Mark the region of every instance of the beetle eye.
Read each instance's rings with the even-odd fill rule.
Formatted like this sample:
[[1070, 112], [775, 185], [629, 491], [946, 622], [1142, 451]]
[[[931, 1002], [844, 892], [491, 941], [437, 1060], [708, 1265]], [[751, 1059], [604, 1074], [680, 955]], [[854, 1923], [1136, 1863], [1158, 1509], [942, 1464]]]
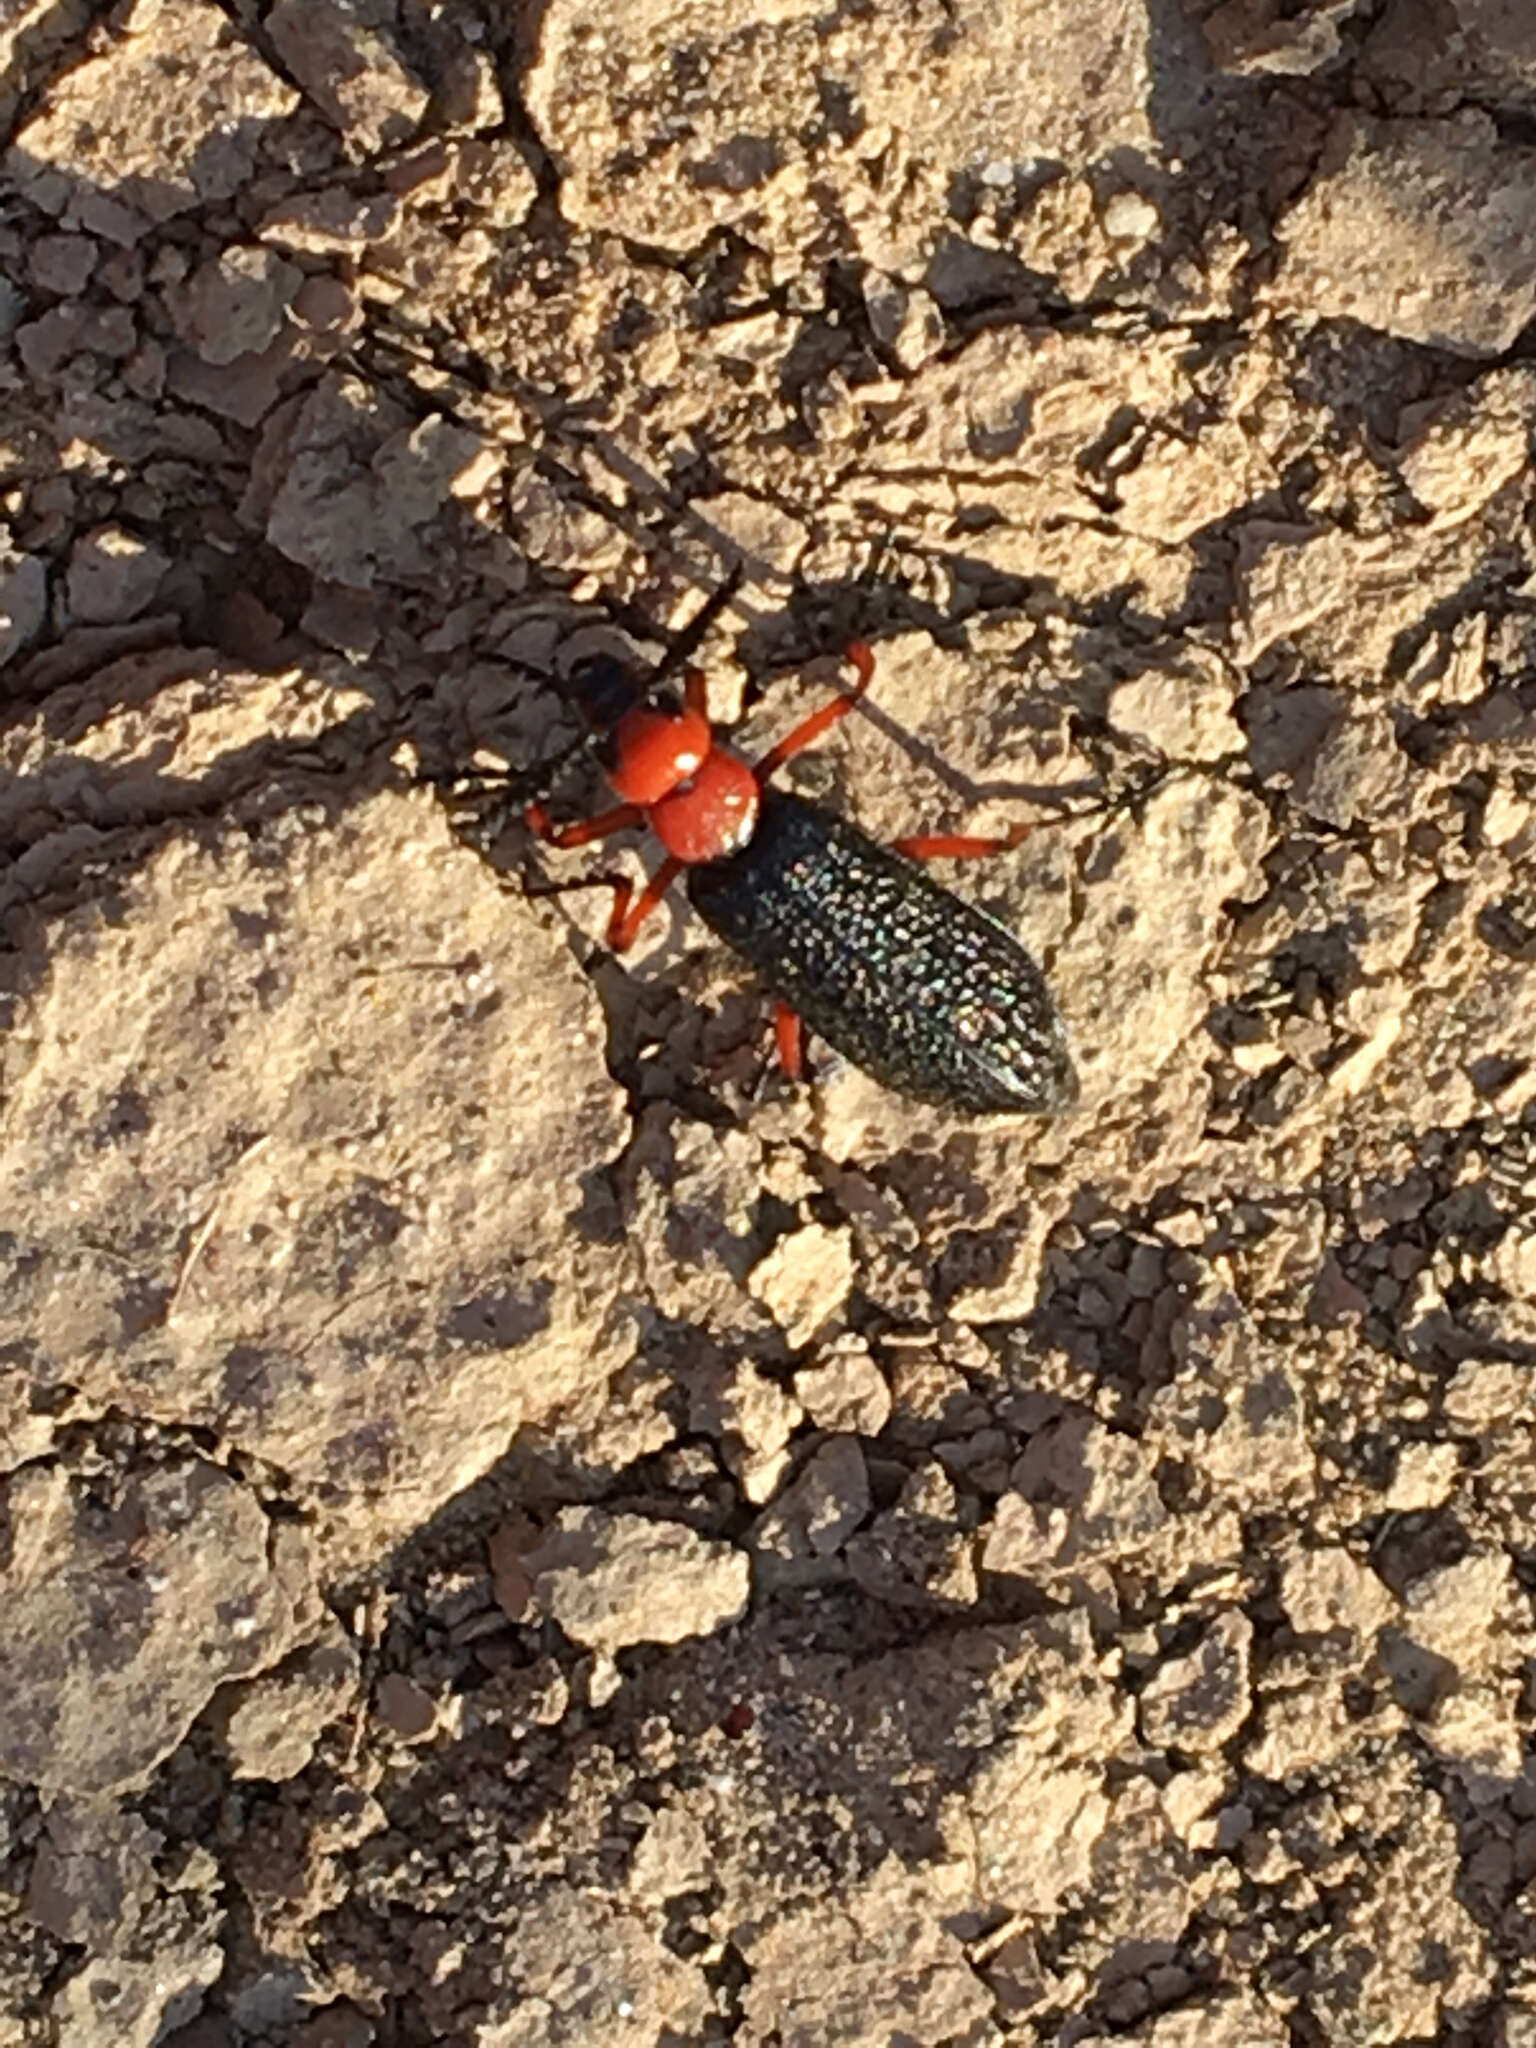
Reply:
[[640, 690], [636, 673], [626, 662], [613, 654], [599, 653], [585, 657], [574, 665], [566, 682], [570, 695], [588, 724], [600, 733], [610, 730], [636, 701]]

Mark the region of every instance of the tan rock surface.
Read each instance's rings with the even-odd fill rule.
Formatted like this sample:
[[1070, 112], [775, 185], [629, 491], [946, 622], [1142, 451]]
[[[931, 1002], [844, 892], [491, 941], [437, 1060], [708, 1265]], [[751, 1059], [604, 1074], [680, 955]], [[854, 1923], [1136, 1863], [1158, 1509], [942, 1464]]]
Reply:
[[[1524, 2044], [1536, 1929], [1530, 1559], [1536, 1548], [1536, 670], [1530, 9], [1507, 0], [923, 1], [893, 9], [685, 0], [511, 8], [480, 0], [18, 0], [0, 31], [0, 2042], [71, 2048], [939, 2044]], [[873, 687], [782, 779], [883, 837], [1033, 829], [1008, 855], [933, 869], [1028, 945], [1066, 1018], [1085, 1087], [1069, 1117], [970, 1121], [895, 1097], [813, 1040], [801, 1085], [774, 1070], [768, 996], [670, 894], [621, 961], [605, 948], [613, 879], [656, 859], [639, 836], [556, 851], [523, 829], [530, 795], [573, 819], [607, 800], [575, 703], [586, 656], [661, 657], [739, 561], [743, 580], [696, 647], [716, 718], [755, 759], [845, 682], [850, 641], [874, 647]]]

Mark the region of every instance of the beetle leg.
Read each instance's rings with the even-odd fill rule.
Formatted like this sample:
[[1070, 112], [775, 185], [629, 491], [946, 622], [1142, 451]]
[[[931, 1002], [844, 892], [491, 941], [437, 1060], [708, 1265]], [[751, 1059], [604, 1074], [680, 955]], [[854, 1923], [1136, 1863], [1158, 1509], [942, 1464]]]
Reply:
[[543, 803], [532, 803], [525, 808], [524, 823], [543, 842], [557, 848], [568, 849], [612, 835], [643, 822], [644, 813], [640, 805], [623, 804], [584, 820], [562, 827], [554, 826]]
[[709, 721], [708, 690], [706, 674], [700, 669], [690, 666], [684, 673], [684, 702], [688, 712], [703, 718], [707, 725]]
[[786, 762], [815, 742], [823, 733], [853, 710], [870, 684], [874, 671], [875, 659], [872, 649], [863, 642], [854, 642], [847, 648], [845, 657], [855, 670], [855, 687], [836, 697], [789, 732], [760, 759], [755, 770], [759, 785], [765, 785]]
[[892, 841], [893, 850], [918, 861], [946, 858], [973, 858], [984, 857], [1013, 849], [1023, 842], [1033, 828], [1030, 824], [1021, 822], [1000, 836], [978, 836], [947, 834], [913, 835]]
[[664, 861], [637, 895], [628, 880], [614, 880], [615, 901], [607, 932], [607, 944], [614, 953], [623, 953], [633, 944], [646, 920], [658, 905], [681, 871], [683, 863], [670, 857]]
[[788, 1004], [780, 1000], [775, 1004], [775, 1041], [780, 1066], [789, 1081], [800, 1081], [804, 1074], [804, 1027], [801, 1018]]
[[745, 560], [738, 559], [723, 582], [705, 601], [669, 647], [662, 660], [645, 680], [647, 689], [652, 689], [681, 665], [687, 663], [700, 644], [710, 625], [733, 598], [744, 580]]
[[613, 900], [604, 942], [612, 952], [621, 953], [632, 945], [645, 920], [655, 908], [679, 871], [680, 863], [667, 860], [637, 895], [635, 884], [627, 877], [606, 873], [556, 881], [542, 879], [525, 881], [521, 890], [525, 898], [540, 899], [592, 888], [607, 888]]

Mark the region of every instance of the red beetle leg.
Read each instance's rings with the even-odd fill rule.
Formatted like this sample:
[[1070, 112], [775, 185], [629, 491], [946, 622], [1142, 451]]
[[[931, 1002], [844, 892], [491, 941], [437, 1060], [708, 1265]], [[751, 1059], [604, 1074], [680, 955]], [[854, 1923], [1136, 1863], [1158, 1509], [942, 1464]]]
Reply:
[[812, 744], [832, 726], [852, 711], [870, 684], [874, 670], [874, 652], [863, 642], [854, 642], [847, 648], [845, 657], [855, 669], [856, 679], [853, 689], [836, 697], [793, 729], [762, 757], [755, 770], [760, 785], [765, 785], [786, 762]]
[[531, 899], [541, 899], [593, 888], [606, 888], [612, 894], [612, 905], [604, 943], [615, 953], [623, 952], [634, 942], [639, 930], [675, 878], [680, 864], [668, 860], [637, 895], [635, 885], [629, 878], [611, 874], [592, 875], [563, 881], [532, 880], [524, 882], [522, 894]]
[[975, 836], [948, 834], [915, 835], [898, 839], [891, 843], [895, 851], [918, 861], [945, 858], [979, 858], [1011, 850], [1023, 842], [1033, 828], [1029, 824], [1021, 822], [999, 836]]
[[804, 1029], [801, 1017], [787, 1004], [779, 1000], [775, 1008], [775, 1034], [777, 1054], [780, 1065], [788, 1080], [799, 1081], [804, 1077]]
[[607, 933], [607, 944], [614, 953], [624, 953], [633, 944], [646, 920], [659, 904], [681, 871], [683, 863], [668, 857], [637, 895], [629, 881], [614, 882], [615, 899]]
[[703, 671], [695, 667], [690, 667], [684, 673], [684, 701], [686, 710], [690, 715], [701, 718], [707, 723], [709, 719], [707, 679]]

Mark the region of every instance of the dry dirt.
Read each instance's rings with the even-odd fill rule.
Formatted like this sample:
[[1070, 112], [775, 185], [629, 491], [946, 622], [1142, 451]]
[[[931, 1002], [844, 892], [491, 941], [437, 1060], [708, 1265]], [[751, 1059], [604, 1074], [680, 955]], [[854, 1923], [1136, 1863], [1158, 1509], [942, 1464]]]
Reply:
[[[687, 2048], [1534, 2046], [1536, 2034], [1536, 542], [1536, 9], [1494, 0], [0, 0], [0, 654], [4, 715], [0, 1117], [0, 2042], [79, 2048]], [[851, 636], [877, 646], [874, 700], [790, 774], [882, 834], [1040, 822], [1020, 852], [953, 879], [1019, 929], [1046, 967], [1079, 1056], [1083, 1103], [1062, 1120], [969, 1125], [891, 1098], [822, 1051], [805, 1088], [772, 1070], [764, 996], [674, 903], [622, 964], [602, 950], [603, 892], [527, 893], [603, 862], [547, 853], [445, 784], [473, 762], [527, 770], [568, 743], [573, 662], [615, 643], [653, 659], [739, 561], [746, 579], [705, 643], [717, 714], [759, 748], [827, 693]], [[572, 812], [597, 793], [579, 762], [559, 782]]]

